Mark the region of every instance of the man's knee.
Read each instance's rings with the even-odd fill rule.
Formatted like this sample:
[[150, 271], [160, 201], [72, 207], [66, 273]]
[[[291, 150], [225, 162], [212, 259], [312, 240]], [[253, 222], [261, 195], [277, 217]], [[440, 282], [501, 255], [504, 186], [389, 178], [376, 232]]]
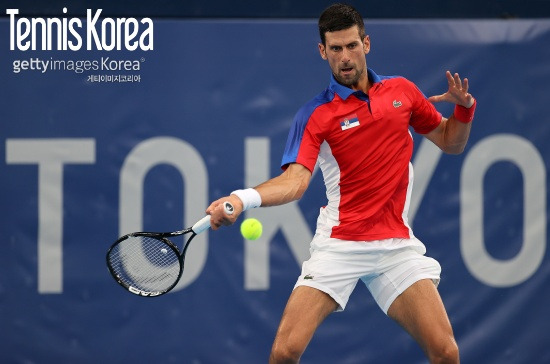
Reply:
[[277, 364], [298, 363], [302, 354], [303, 354], [303, 350], [295, 346], [290, 345], [286, 345], [278, 343], [275, 343], [272, 349], [269, 364]]
[[459, 349], [457, 344], [454, 339], [449, 339], [434, 346], [428, 349], [428, 356], [431, 363], [450, 363], [455, 364], [460, 362], [459, 357]]

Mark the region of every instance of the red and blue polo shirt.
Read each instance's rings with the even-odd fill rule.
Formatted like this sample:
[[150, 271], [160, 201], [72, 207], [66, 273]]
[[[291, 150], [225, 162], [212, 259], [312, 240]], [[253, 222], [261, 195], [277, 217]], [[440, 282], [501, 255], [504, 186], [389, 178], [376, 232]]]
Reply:
[[416, 133], [425, 134], [435, 129], [441, 121], [441, 115], [412, 82], [400, 76], [380, 76], [368, 68], [368, 77], [372, 84], [367, 94], [341, 85], [332, 77], [329, 87], [305, 105], [297, 112], [289, 134], [282, 161], [283, 169], [291, 163], [298, 163], [313, 171], [317, 161], [323, 174], [328, 202], [321, 210], [317, 225], [317, 232], [334, 238], [359, 241], [367, 241], [391, 238], [409, 238], [413, 235], [407, 220], [407, 215], [413, 181], [411, 158], [413, 149], [413, 140], [409, 130], [410, 125]]

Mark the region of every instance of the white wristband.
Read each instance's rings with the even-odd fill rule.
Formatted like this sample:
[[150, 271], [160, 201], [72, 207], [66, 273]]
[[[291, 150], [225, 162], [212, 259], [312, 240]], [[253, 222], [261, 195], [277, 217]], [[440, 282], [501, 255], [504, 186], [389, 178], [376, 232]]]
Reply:
[[261, 206], [261, 198], [260, 194], [256, 190], [252, 188], [241, 190], [236, 190], [230, 193], [235, 195], [241, 199], [243, 206], [243, 211]]

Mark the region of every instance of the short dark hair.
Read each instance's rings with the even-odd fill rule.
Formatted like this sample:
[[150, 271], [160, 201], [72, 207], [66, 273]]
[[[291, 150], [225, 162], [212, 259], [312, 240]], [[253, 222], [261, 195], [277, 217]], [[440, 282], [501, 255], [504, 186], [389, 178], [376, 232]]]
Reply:
[[365, 38], [365, 29], [363, 19], [360, 13], [355, 8], [350, 5], [339, 3], [335, 3], [324, 10], [320, 16], [318, 22], [319, 32], [322, 44], [324, 45], [326, 40], [325, 35], [326, 32], [331, 32], [348, 29], [356, 25], [358, 26], [361, 39]]

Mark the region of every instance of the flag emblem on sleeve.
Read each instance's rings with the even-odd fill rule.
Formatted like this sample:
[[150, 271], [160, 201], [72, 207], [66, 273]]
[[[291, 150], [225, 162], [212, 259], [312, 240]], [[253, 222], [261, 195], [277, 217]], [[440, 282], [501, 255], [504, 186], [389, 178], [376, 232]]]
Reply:
[[347, 130], [356, 127], [360, 125], [359, 120], [356, 116], [354, 116], [350, 118], [346, 118], [340, 123], [342, 131], [343, 130]]

